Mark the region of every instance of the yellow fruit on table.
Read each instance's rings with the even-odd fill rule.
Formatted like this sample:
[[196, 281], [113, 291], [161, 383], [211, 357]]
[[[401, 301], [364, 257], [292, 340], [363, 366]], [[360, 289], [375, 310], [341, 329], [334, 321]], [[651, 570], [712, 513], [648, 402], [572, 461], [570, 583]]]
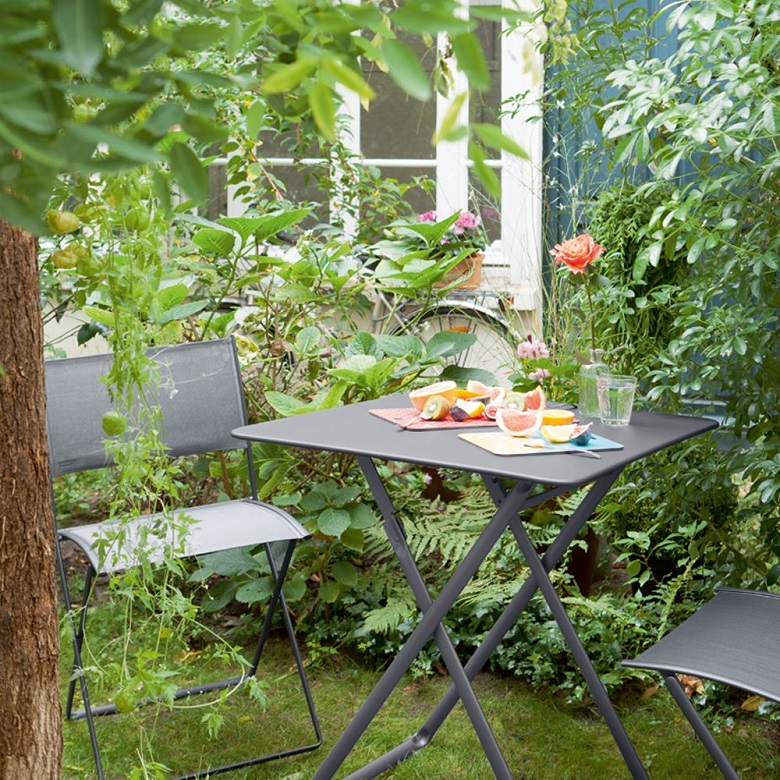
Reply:
[[569, 442], [574, 431], [577, 426], [573, 424], [565, 425], [557, 424], [549, 425], [542, 425], [541, 432], [545, 438], [552, 443], [564, 443]]
[[550, 425], [552, 426], [561, 425], [559, 426], [572, 424], [575, 416], [573, 411], [561, 409], [543, 409], [542, 416], [543, 425]]
[[414, 407], [421, 413], [429, 398], [437, 395], [446, 398], [450, 405], [456, 400], [458, 388], [455, 382], [447, 380], [431, 384], [427, 386], [410, 392], [409, 397]]

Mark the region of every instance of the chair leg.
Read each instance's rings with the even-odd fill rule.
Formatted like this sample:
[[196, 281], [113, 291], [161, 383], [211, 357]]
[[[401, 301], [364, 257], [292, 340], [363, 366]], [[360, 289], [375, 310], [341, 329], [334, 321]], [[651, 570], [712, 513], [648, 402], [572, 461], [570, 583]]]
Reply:
[[58, 535], [55, 547], [56, 561], [60, 579], [66, 615], [71, 631], [74, 656], [72, 670], [72, 678], [69, 684], [66, 708], [67, 719], [73, 719], [72, 706], [76, 680], [78, 679], [85, 708], [84, 713], [87, 723], [93, 757], [95, 763], [97, 780], [104, 780], [104, 776], [95, 727], [83, 666], [81, 653], [86, 612], [86, 603], [94, 574], [92, 567], [88, 567], [82, 599], [82, 607], [77, 626], [74, 616], [71, 596], [64, 562]]
[[687, 696], [684, 689], [676, 675], [672, 673], [665, 676], [665, 683], [675, 701], [693, 728], [697, 736], [708, 751], [726, 780], [741, 780], [720, 746], [714, 738], [699, 714]]

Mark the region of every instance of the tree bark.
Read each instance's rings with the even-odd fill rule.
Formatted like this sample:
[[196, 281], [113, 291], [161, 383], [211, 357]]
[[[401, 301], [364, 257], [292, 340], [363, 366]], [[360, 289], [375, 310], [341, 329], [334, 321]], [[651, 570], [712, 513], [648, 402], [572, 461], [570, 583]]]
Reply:
[[33, 236], [0, 220], [0, 452], [3, 458], [0, 467], [0, 780], [52, 780], [61, 776], [62, 746], [62, 724], [58, 682], [59, 643], [53, 524], [45, 414], [43, 355], [43, 330], [38, 288], [37, 241]]

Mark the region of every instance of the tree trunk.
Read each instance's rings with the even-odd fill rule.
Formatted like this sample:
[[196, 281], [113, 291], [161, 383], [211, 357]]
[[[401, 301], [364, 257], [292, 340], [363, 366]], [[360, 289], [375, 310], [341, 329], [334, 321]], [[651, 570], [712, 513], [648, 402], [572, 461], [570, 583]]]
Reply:
[[61, 777], [62, 750], [61, 709], [58, 687], [58, 624], [53, 525], [46, 430], [43, 360], [43, 331], [39, 297], [36, 238], [0, 220], [0, 450], [3, 459], [0, 468], [0, 780], [47, 780]]

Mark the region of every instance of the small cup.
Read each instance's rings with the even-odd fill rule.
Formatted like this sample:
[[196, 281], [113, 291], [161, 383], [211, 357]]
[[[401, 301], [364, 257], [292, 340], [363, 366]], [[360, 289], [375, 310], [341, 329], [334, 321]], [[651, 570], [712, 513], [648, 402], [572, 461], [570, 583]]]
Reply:
[[614, 375], [597, 376], [596, 382], [601, 422], [606, 425], [613, 426], [627, 426], [630, 422], [637, 382], [636, 376]]

